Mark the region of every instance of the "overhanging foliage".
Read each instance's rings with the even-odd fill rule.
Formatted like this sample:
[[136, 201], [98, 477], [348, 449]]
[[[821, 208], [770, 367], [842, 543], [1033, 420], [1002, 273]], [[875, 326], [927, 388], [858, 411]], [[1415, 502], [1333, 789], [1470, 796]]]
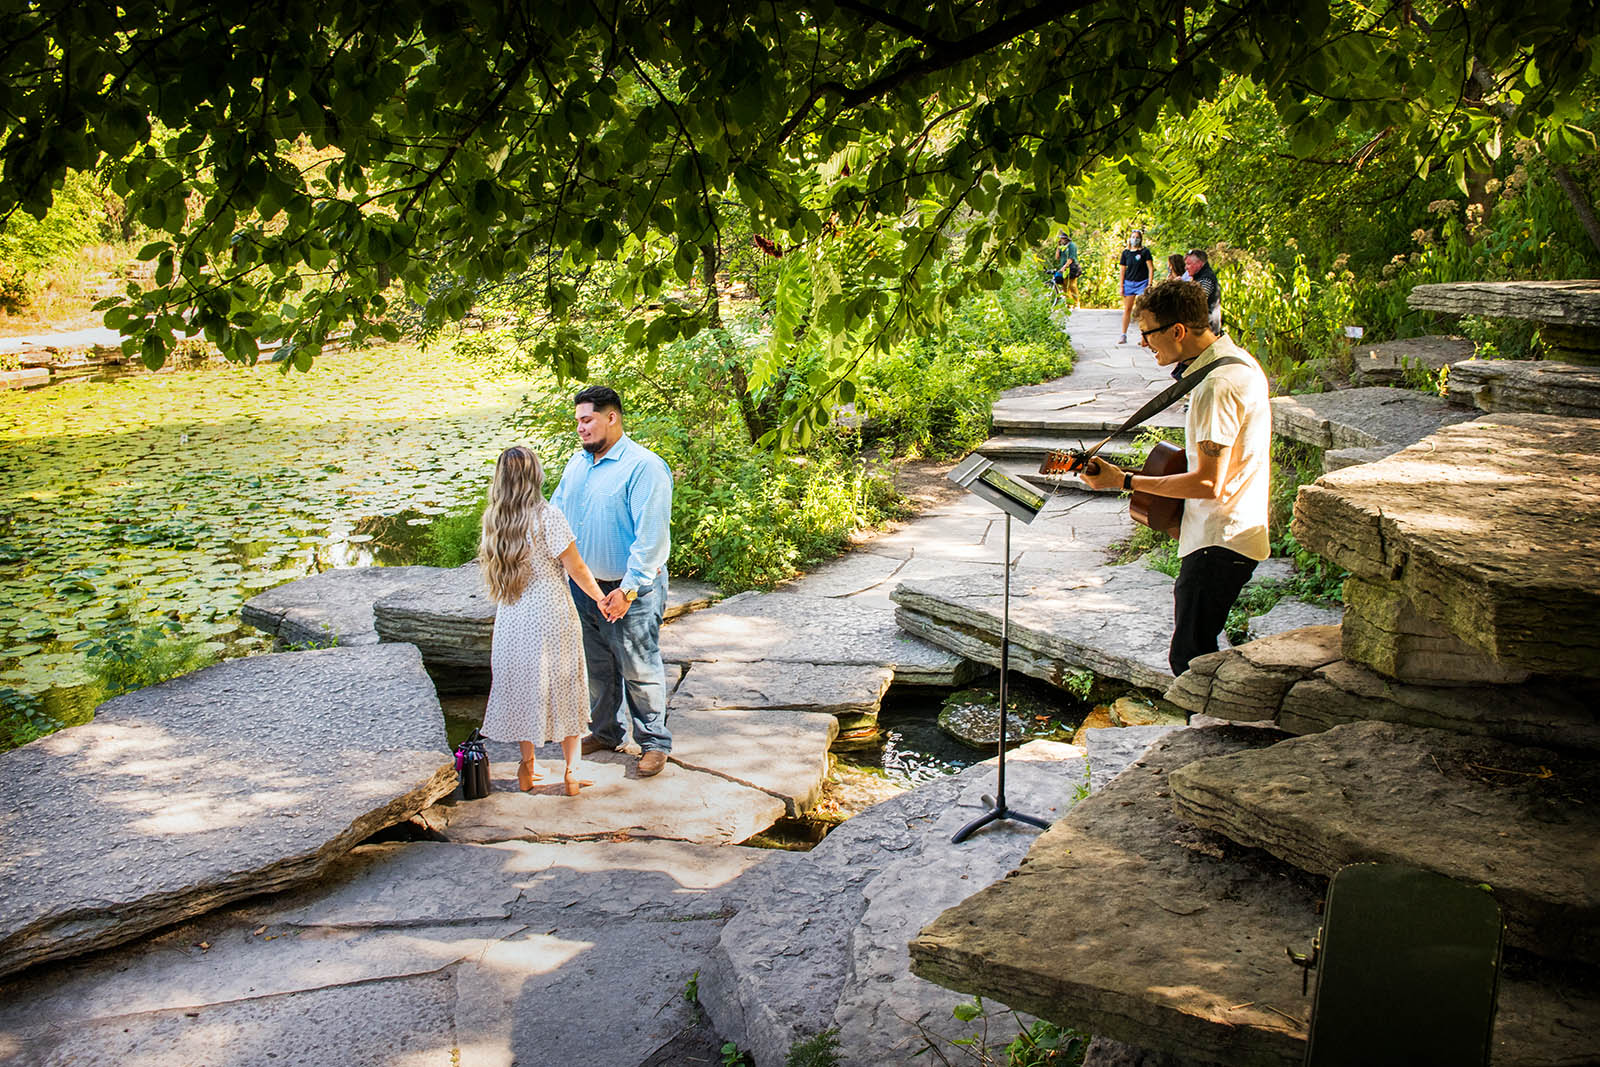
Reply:
[[[571, 318], [577, 276], [599, 260], [616, 262], [612, 295], [635, 315], [628, 337], [649, 347], [702, 329], [723, 234], [750, 231], [809, 265], [787, 271], [772, 351], [751, 385], [776, 368], [800, 323], [838, 341], [819, 394], [837, 403], [851, 392], [852, 353], [928, 327], [973, 288], [998, 285], [997, 267], [1069, 220], [1071, 186], [1098, 165], [1118, 161], [1143, 199], [1155, 194], [1155, 178], [1137, 160], [1164, 107], [1182, 116], [1241, 74], [1265, 89], [1298, 154], [1317, 154], [1346, 123], [1414, 144], [1419, 164], [1464, 173], [1473, 156], [1496, 152], [1506, 123], [1567, 155], [1594, 149], [1567, 125], [1571, 103], [1599, 70], [1596, 4], [1579, 0], [1371, 5], [1315, 0], [1289, 8], [1262, 0], [1194, 7], [1172, 0], [1037, 3], [649, 2], [532, 5], [484, 0], [348, 0], [270, 5], [62, 0], [10, 6], [0, 19], [0, 214], [43, 211], [69, 171], [109, 168], [138, 218], [163, 236], [142, 251], [156, 265], [155, 286], [106, 310], [132, 351], [157, 366], [183, 331], [201, 331], [233, 360], [254, 360], [260, 341], [287, 339], [280, 357], [304, 368], [334, 331], [390, 337], [393, 284], [434, 323], [464, 315], [481, 286], [533, 273], [551, 318], [535, 356], [563, 374], [583, 375], [587, 353]], [[1488, 94], [1473, 64], [1492, 74]]]

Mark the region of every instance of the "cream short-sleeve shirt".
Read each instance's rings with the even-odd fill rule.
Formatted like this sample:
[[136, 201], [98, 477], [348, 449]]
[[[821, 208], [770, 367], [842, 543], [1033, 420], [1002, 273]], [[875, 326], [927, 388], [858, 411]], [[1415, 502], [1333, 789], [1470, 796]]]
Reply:
[[1204, 547], [1223, 546], [1259, 562], [1270, 554], [1268, 527], [1271, 432], [1271, 408], [1266, 376], [1253, 357], [1224, 335], [1193, 362], [1187, 373], [1194, 373], [1218, 357], [1233, 356], [1246, 360], [1245, 365], [1229, 365], [1215, 369], [1190, 393], [1185, 425], [1189, 470], [1197, 469], [1200, 442], [1209, 441], [1232, 448], [1221, 494], [1214, 500], [1186, 499], [1179, 540], [1180, 557]]

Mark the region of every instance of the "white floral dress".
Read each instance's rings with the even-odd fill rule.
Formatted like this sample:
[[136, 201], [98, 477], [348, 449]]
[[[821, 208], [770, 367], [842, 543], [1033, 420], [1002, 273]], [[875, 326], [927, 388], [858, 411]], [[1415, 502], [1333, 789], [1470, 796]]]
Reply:
[[518, 601], [497, 608], [492, 641], [492, 684], [483, 726], [484, 735], [498, 741], [527, 741], [542, 744], [584, 732], [589, 718], [589, 697], [581, 627], [563, 566], [557, 558], [574, 540], [568, 521], [559, 509], [546, 503], [529, 536], [531, 575]]

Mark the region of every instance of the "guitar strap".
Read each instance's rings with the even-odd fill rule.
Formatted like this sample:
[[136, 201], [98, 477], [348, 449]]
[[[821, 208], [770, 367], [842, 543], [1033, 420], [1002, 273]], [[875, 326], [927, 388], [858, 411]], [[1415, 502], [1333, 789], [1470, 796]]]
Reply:
[[1084, 461], [1093, 457], [1111, 440], [1147, 419], [1171, 406], [1195, 388], [1214, 370], [1227, 365], [1248, 365], [1248, 361], [1235, 356], [1223, 356], [1214, 360], [1195, 373], [1183, 376], [1173, 385], [1169, 387], [1146, 403], [1118, 428], [1084, 454]]

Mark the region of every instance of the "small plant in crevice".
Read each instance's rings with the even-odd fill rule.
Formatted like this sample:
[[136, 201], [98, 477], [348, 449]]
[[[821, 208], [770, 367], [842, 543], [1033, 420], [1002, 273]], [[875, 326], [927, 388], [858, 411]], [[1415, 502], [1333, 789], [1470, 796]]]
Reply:
[[720, 1049], [722, 1067], [754, 1067], [748, 1054], [741, 1050], [736, 1043], [730, 1041], [724, 1043]]
[[794, 1044], [785, 1059], [784, 1067], [837, 1067], [840, 1063], [838, 1033], [838, 1028], [830, 1028]]
[[[1036, 1018], [1023, 1027], [1024, 1017], [1009, 1007], [993, 1013], [979, 997], [955, 1006], [951, 1014], [963, 1023], [977, 1022], [977, 1028], [967, 1037], [947, 1039], [931, 1033], [918, 1022], [925, 1047], [916, 1054], [929, 1053], [946, 1067], [959, 1063], [974, 1064], [978, 1067], [1080, 1067], [1089, 1042], [1089, 1035]], [[1018, 1032], [1001, 1050], [992, 1046], [989, 1037], [990, 1026], [1004, 1021]]]

